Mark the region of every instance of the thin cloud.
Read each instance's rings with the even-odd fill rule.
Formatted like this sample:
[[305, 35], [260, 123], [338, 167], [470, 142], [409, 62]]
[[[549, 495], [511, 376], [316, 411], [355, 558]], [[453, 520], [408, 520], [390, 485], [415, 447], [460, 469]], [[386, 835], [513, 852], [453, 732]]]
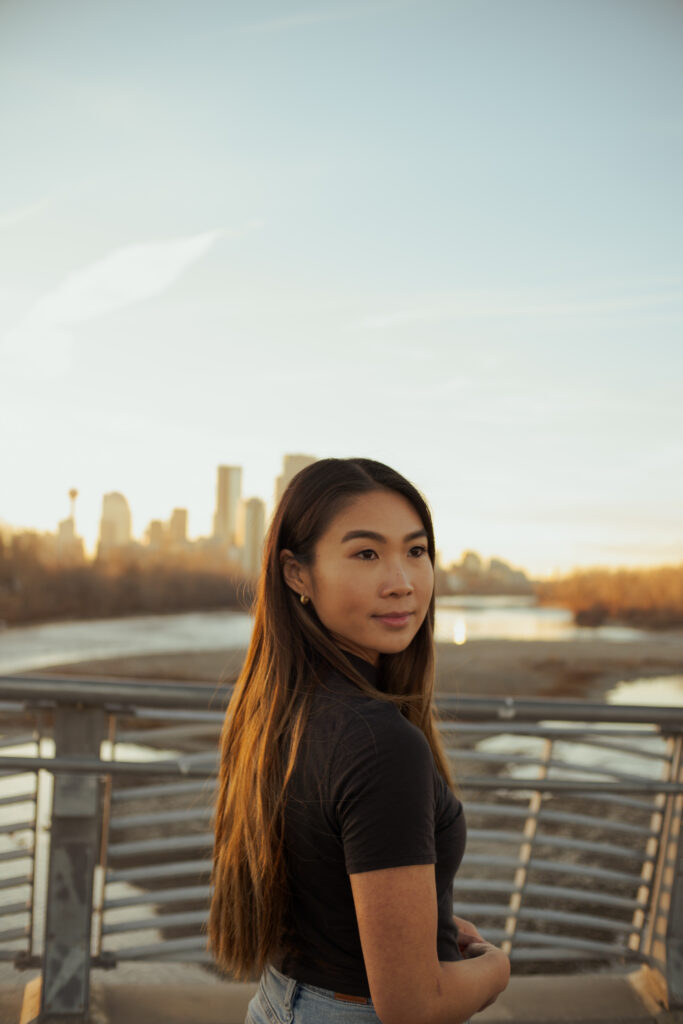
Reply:
[[384, 331], [415, 324], [441, 322], [464, 318], [485, 319], [518, 317], [575, 316], [590, 314], [616, 314], [656, 308], [669, 308], [679, 306], [683, 301], [683, 291], [679, 288], [636, 295], [623, 295], [594, 299], [574, 298], [565, 296], [538, 301], [537, 297], [506, 292], [484, 292], [468, 293], [448, 300], [429, 303], [378, 313], [364, 318], [349, 325], [347, 329]]
[[39, 214], [48, 205], [48, 200], [44, 199], [36, 202], [19, 207], [0, 214], [0, 230], [13, 226]]
[[72, 345], [71, 328], [80, 323], [94, 319], [160, 294], [176, 281], [187, 269], [201, 258], [221, 235], [222, 231], [214, 230], [190, 237], [143, 243], [118, 248], [101, 259], [70, 274], [55, 288], [42, 296], [7, 336], [2, 352], [16, 363], [28, 363], [32, 369], [60, 370], [68, 361]]

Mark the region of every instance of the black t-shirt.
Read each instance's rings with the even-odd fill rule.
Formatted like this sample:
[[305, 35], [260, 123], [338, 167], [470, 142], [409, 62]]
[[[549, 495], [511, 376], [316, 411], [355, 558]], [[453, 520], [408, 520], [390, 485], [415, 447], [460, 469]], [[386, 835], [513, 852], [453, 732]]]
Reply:
[[[438, 771], [426, 737], [395, 706], [367, 697], [348, 679], [331, 668], [315, 691], [311, 712], [287, 792], [284, 829], [289, 897], [283, 948], [271, 959], [277, 970], [300, 981], [352, 995], [370, 995], [358, 929], [349, 874], [397, 866], [434, 863], [438, 906], [437, 948], [439, 961], [461, 960], [457, 944], [457, 928], [452, 918], [453, 878], [464, 853], [466, 830], [462, 806]], [[344, 652], [365, 678], [376, 685], [376, 668], [362, 658]]]

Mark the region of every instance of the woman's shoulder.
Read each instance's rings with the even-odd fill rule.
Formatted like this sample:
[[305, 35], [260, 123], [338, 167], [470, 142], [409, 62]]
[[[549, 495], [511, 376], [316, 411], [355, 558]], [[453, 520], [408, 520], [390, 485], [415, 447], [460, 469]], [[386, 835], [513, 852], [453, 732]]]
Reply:
[[431, 759], [431, 751], [426, 737], [420, 728], [406, 718], [395, 703], [382, 700], [365, 693], [350, 680], [338, 672], [330, 672], [317, 686], [314, 693], [312, 720], [323, 732], [343, 737], [343, 748], [347, 753], [360, 747], [369, 747], [377, 753], [390, 750], [394, 756], [401, 750], [408, 755], [426, 748]]

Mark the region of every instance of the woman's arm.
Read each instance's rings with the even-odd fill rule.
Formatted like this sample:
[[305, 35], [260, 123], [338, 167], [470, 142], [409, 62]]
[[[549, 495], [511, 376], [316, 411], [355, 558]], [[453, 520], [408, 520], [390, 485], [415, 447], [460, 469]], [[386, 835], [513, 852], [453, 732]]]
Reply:
[[[477, 1005], [473, 1006], [470, 1014], [478, 1012], [493, 1004], [508, 984], [510, 975], [510, 963], [506, 954], [498, 948], [487, 942], [472, 942], [464, 951], [465, 959], [461, 961], [441, 962], [441, 966], [449, 982], [455, 986], [456, 991], [463, 986], [463, 979], [475, 985], [474, 998]], [[481, 987], [491, 984], [488, 997], [481, 1004], [479, 1000]], [[448, 1018], [439, 1013], [438, 1009], [434, 1024], [446, 1024]], [[466, 968], [470, 965], [476, 965], [473, 977], [466, 979]]]
[[372, 997], [377, 1014], [385, 1024], [413, 1024], [417, 1020], [426, 1024], [463, 1024], [473, 1014], [495, 999], [506, 986], [509, 978], [509, 960], [503, 952], [485, 941], [472, 942], [471, 956], [465, 953], [465, 959], [452, 962], [439, 962], [437, 955], [438, 913], [434, 864], [423, 864], [350, 874], [350, 878], [363, 954]]

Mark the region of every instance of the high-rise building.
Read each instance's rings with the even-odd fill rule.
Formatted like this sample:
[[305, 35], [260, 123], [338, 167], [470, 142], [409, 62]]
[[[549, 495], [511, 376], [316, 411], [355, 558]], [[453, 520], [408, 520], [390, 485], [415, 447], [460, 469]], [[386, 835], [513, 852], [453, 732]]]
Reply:
[[214, 515], [213, 537], [221, 542], [232, 546], [236, 544], [238, 509], [241, 496], [242, 474], [242, 468], [237, 466], [218, 466], [216, 508]]
[[265, 533], [265, 504], [260, 498], [251, 498], [243, 503], [244, 540], [243, 545], [242, 564], [245, 572], [251, 575], [256, 575], [260, 571]]
[[162, 547], [164, 543], [165, 533], [164, 523], [160, 519], [150, 520], [146, 533], [148, 546], [152, 549], [158, 549]]
[[84, 561], [84, 549], [83, 540], [76, 534], [75, 513], [75, 504], [78, 493], [77, 488], [70, 488], [69, 493], [71, 510], [69, 518], [59, 521], [55, 546], [55, 553], [58, 560], [63, 563], [78, 563]]
[[83, 540], [75, 534], [75, 519], [71, 516], [59, 522], [56, 538], [55, 553], [59, 563], [78, 563], [84, 560]]
[[285, 454], [283, 458], [283, 470], [281, 475], [276, 478], [275, 493], [275, 504], [278, 504], [287, 486], [296, 474], [303, 469], [317, 461], [316, 457], [304, 454]]
[[109, 548], [128, 545], [131, 541], [131, 513], [126, 498], [118, 492], [112, 492], [103, 496], [102, 512], [99, 535], [99, 551]]
[[169, 537], [172, 543], [185, 543], [187, 540], [187, 534], [188, 514], [187, 509], [177, 508], [173, 510], [169, 525]]

